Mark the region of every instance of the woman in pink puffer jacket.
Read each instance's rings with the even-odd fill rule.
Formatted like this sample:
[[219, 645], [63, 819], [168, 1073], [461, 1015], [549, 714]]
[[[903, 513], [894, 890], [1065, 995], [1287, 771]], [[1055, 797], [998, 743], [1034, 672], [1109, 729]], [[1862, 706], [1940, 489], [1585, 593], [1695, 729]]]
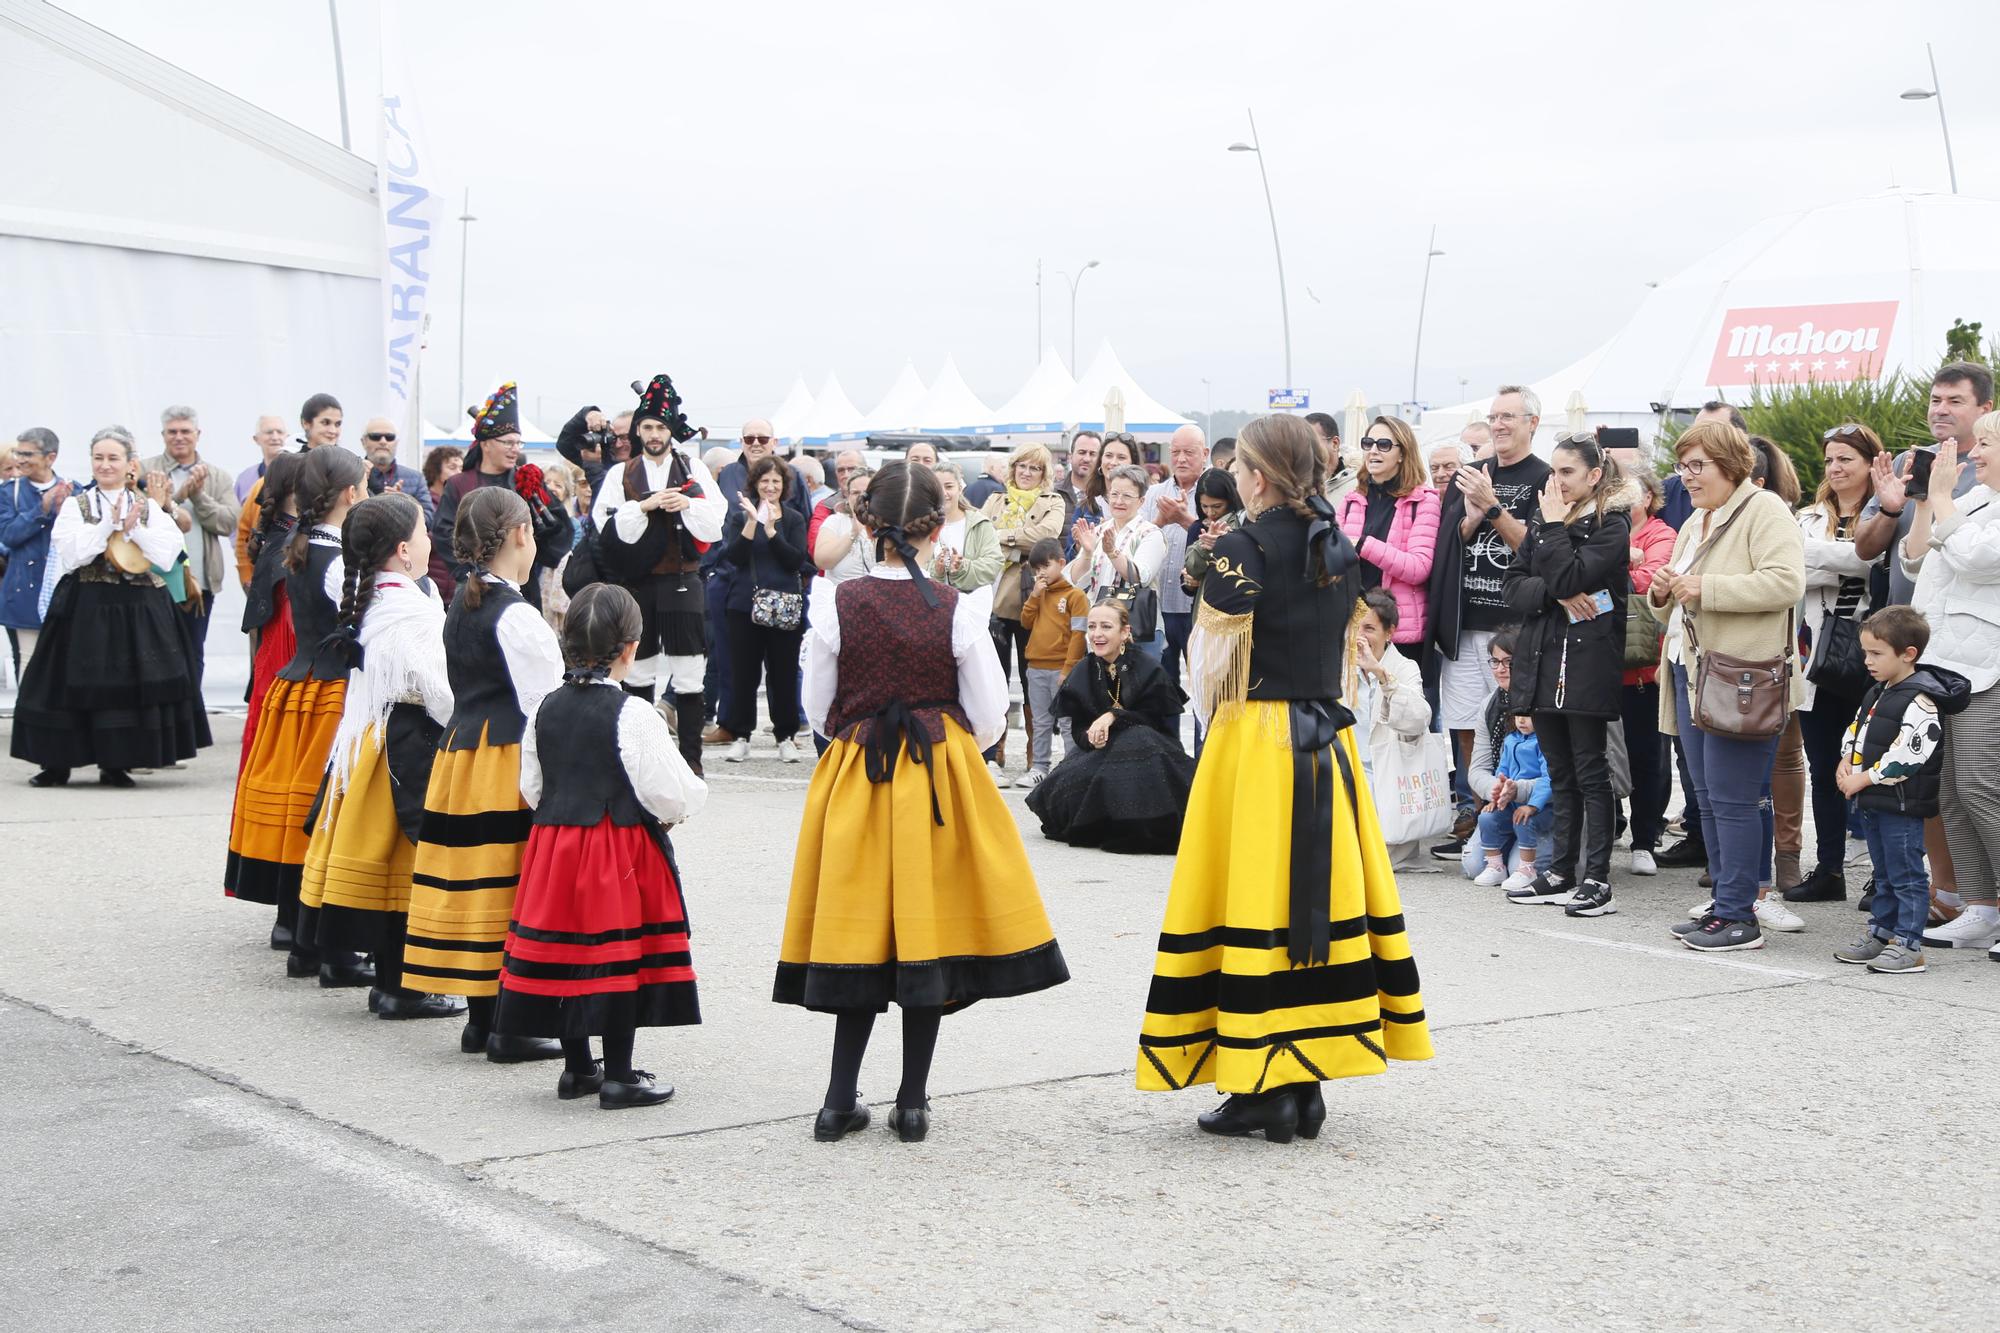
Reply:
[[1392, 640], [1398, 644], [1419, 643], [1425, 636], [1428, 584], [1436, 548], [1441, 498], [1428, 483], [1428, 471], [1411, 427], [1399, 419], [1377, 417], [1361, 440], [1363, 463], [1358, 485], [1338, 501], [1339, 525], [1361, 556], [1365, 580], [1385, 588], [1396, 600], [1400, 615]]

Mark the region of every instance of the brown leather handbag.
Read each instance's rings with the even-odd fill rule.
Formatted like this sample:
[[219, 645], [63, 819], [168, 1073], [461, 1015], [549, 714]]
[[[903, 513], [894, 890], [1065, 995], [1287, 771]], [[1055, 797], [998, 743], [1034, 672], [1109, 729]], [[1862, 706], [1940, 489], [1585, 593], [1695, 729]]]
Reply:
[[[1769, 659], [1746, 659], [1701, 649], [1692, 616], [1686, 618], [1685, 630], [1698, 658], [1695, 676], [1690, 682], [1690, 706], [1693, 723], [1706, 733], [1747, 741], [1773, 738], [1785, 728], [1789, 712], [1792, 657], [1789, 650]], [[1786, 641], [1789, 646], [1795, 633], [1792, 613], [1788, 611]]]

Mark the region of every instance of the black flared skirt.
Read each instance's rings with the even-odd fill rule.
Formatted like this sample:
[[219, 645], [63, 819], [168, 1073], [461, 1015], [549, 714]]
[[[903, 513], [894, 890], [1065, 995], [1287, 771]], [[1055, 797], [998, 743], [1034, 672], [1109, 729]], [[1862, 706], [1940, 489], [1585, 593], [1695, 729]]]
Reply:
[[1027, 806], [1040, 818], [1044, 834], [1051, 839], [1123, 853], [1173, 853], [1177, 848], [1196, 764], [1177, 743], [1150, 727], [1135, 725], [1118, 729], [1106, 748], [1073, 750], [1027, 798]]

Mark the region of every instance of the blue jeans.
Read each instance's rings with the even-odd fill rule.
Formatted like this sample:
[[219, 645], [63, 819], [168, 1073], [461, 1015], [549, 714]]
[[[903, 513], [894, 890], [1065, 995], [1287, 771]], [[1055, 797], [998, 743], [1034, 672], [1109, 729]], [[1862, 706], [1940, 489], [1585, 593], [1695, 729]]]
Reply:
[[1165, 641], [1162, 663], [1170, 679], [1178, 686], [1181, 682], [1181, 673], [1193, 619], [1193, 612], [1163, 612], [1161, 614], [1161, 633]]
[[1921, 949], [1921, 936], [1928, 920], [1930, 881], [1926, 871], [1923, 820], [1914, 816], [1864, 809], [1858, 812], [1870, 854], [1875, 880], [1871, 923], [1874, 933], [1884, 940], [1900, 939], [1912, 950]]
[[1551, 843], [1554, 817], [1553, 808], [1541, 808], [1524, 826], [1513, 823], [1514, 806], [1503, 810], [1482, 811], [1478, 818], [1478, 840], [1481, 851], [1508, 852], [1518, 842], [1524, 848], [1534, 848], [1538, 858], [1547, 852]]
[[726, 616], [726, 605], [729, 589], [729, 576], [725, 573], [711, 573], [704, 576], [704, 598], [709, 627], [709, 652], [705, 674], [705, 701], [711, 716], [720, 719], [733, 713], [734, 690], [730, 670], [729, 634]]
[[1767, 826], [1771, 774], [1779, 737], [1746, 740], [1706, 733], [1694, 727], [1688, 693], [1688, 672], [1682, 664], [1671, 668], [1679, 737], [1694, 785], [1693, 797], [1699, 806], [1709, 868], [1715, 882], [1713, 914], [1727, 921], [1752, 921], [1759, 879], [1771, 843]]
[[1164, 632], [1157, 630], [1151, 641], [1139, 641], [1135, 639], [1133, 646], [1156, 662], [1162, 662], [1167, 640]]

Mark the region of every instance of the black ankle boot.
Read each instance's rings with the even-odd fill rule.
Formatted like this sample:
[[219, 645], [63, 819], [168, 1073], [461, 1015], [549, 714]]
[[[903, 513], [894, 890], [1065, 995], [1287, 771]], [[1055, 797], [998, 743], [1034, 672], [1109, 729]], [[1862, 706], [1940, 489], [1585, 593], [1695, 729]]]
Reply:
[[1793, 902], [1843, 901], [1846, 896], [1843, 872], [1839, 869], [1820, 866], [1795, 885], [1783, 890], [1783, 900]]
[[1309, 1140], [1317, 1139], [1326, 1117], [1326, 1111], [1320, 1084], [1316, 1081], [1291, 1085], [1290, 1090], [1297, 1108], [1297, 1130], [1299, 1137]]
[[1299, 1108], [1289, 1088], [1280, 1088], [1267, 1093], [1231, 1095], [1217, 1110], [1199, 1115], [1197, 1124], [1204, 1132], [1220, 1136], [1241, 1137], [1262, 1131], [1270, 1143], [1290, 1143], [1299, 1127]]
[[699, 692], [675, 693], [676, 732], [680, 754], [697, 777], [703, 776], [702, 754], [703, 712], [703, 695]]

